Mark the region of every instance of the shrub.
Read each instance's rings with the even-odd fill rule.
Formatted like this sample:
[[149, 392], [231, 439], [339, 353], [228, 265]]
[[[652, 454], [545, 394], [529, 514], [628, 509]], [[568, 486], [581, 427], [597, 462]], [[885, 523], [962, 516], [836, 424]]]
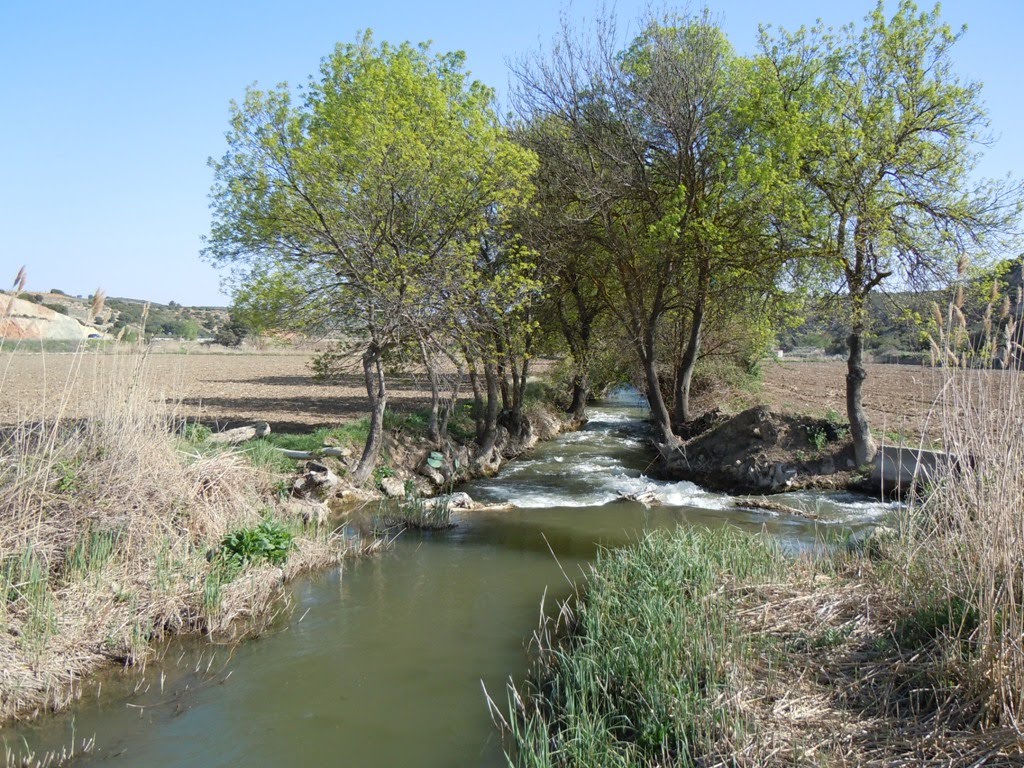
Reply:
[[293, 535], [280, 523], [268, 518], [256, 526], [236, 530], [225, 536], [221, 542], [219, 555], [229, 570], [240, 571], [251, 565], [267, 562], [273, 565], [284, 565], [294, 545]]

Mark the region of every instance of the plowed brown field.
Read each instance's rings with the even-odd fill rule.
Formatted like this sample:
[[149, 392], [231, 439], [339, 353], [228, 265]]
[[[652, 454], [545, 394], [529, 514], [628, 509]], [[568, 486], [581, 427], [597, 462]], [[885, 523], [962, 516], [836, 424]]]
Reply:
[[[266, 419], [276, 431], [303, 431], [362, 416], [366, 410], [362, 377], [354, 372], [338, 384], [324, 385], [313, 380], [309, 366], [310, 355], [263, 353], [241, 354], [192, 354], [150, 354], [145, 371], [170, 402], [178, 403], [182, 414], [220, 427]], [[124, 355], [16, 354], [0, 352], [0, 424], [38, 415], [42, 406], [51, 415], [62, 407], [62, 397], [67, 394], [62, 413], [70, 418], [86, 414], [93, 387], [89, 386], [113, 366], [128, 367]], [[864, 399], [873, 428], [880, 432], [899, 432], [913, 439], [927, 429], [928, 412], [941, 384], [937, 372], [916, 366], [869, 365]], [[845, 365], [842, 361], [766, 363], [761, 391], [752, 398], [783, 411], [821, 415], [833, 411], [844, 415]], [[390, 380], [391, 404], [398, 409], [418, 408], [429, 402], [422, 380], [409, 376]], [[77, 376], [79, 386], [65, 386]]]

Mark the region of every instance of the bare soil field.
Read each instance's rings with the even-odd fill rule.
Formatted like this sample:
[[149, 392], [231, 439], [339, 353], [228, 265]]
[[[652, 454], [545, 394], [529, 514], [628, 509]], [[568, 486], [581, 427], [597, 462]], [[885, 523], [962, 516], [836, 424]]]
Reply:
[[[361, 375], [347, 375], [337, 385], [316, 382], [307, 364], [312, 355], [254, 353], [250, 354], [209, 354], [151, 354], [145, 364], [146, 375], [177, 409], [180, 415], [220, 429], [259, 420], [268, 421], [277, 432], [305, 432], [321, 426], [330, 426], [365, 415], [365, 391]], [[0, 424], [10, 424], [24, 417], [51, 416], [59, 410], [69, 419], [87, 414], [87, 403], [94, 390], [89, 382], [103, 379], [98, 373], [109, 366], [126, 365], [124, 354], [45, 354], [4, 353], [0, 355]], [[393, 377], [389, 382], [391, 406], [405, 411], [429, 405], [429, 393], [422, 383], [410, 377], [400, 379]], [[66, 386], [70, 380], [77, 380], [76, 386]]]
[[[898, 434], [910, 442], [916, 442], [923, 436], [935, 439], [940, 431], [936, 419], [928, 417], [942, 385], [942, 375], [939, 370], [920, 366], [879, 364], [866, 364], [868, 377], [864, 385], [864, 403], [873, 431], [893, 442]], [[842, 361], [804, 362], [773, 362], [764, 364], [762, 390], [753, 398], [774, 410], [786, 413], [825, 416], [832, 410], [846, 421], [845, 388], [846, 363]]]
[[[221, 428], [259, 420], [269, 421], [276, 431], [307, 431], [365, 415], [365, 394], [361, 375], [354, 372], [337, 384], [316, 383], [308, 365], [311, 355], [262, 353], [204, 354], [151, 354], [146, 364], [147, 373], [165, 393], [169, 402], [177, 403], [181, 415]], [[62, 407], [64, 415], [73, 418], [85, 412], [84, 407], [93, 390], [88, 384], [104, 366], [124, 364], [124, 356], [107, 354], [27, 354], [0, 353], [0, 424], [10, 424], [22, 417], [39, 415], [41, 406], [50, 416]], [[928, 414], [941, 384], [939, 372], [921, 366], [867, 365], [869, 376], [865, 386], [865, 402], [873, 428], [881, 434], [901, 434], [912, 441], [937, 430], [928, 427]], [[832, 410], [845, 419], [845, 363], [839, 361], [766, 363], [760, 393], [743, 395], [731, 405], [741, 407], [757, 400], [781, 412], [825, 416]], [[391, 405], [398, 410], [417, 409], [429, 404], [424, 380], [410, 376], [389, 381]], [[67, 387], [66, 383], [77, 376], [81, 386]]]

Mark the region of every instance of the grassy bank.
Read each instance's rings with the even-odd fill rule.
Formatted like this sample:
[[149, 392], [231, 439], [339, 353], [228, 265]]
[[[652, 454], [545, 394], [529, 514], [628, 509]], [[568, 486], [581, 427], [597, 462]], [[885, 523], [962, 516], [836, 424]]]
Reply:
[[[154, 642], [169, 632], [201, 631], [224, 636], [255, 630], [279, 608], [280, 583], [301, 569], [335, 562], [345, 554], [345, 543], [326, 527], [305, 526], [276, 503], [283, 477], [264, 461], [257, 461], [241, 450], [200, 451], [179, 430], [182, 422], [147, 375], [146, 356], [128, 352], [96, 369], [89, 355], [81, 355], [63, 390], [47, 394], [44, 410], [23, 413], [18, 423], [0, 432], [0, 657], [4, 673], [0, 678], [0, 719], [62, 707], [77, 695], [83, 675], [107, 662], [142, 663], [153, 653]], [[73, 396], [91, 403], [88, 418], [65, 419], [61, 407]]]
[[976, 643], [977, 616], [972, 606], [901, 581], [903, 575], [890, 564], [858, 556], [792, 561], [765, 538], [728, 530], [685, 529], [652, 535], [630, 549], [602, 554], [594, 566], [583, 598], [571, 602], [537, 634], [537, 655], [531, 679], [512, 693], [509, 710], [498, 716], [509, 742], [510, 766], [900, 765], [1020, 765], [1018, 733], [1001, 721], [1002, 706], [990, 696], [998, 690], [979, 672], [987, 653]]
[[894, 531], [871, 537], [864, 548], [796, 559], [786, 557], [767, 539], [730, 530], [685, 529], [654, 534], [630, 548], [600, 555], [583, 590], [537, 633], [535, 665], [530, 679], [511, 693], [510, 706], [497, 716], [508, 740], [511, 766], [562, 766], [1021, 765], [1024, 761], [1024, 480], [1024, 392], [1019, 373], [951, 370], [939, 405], [944, 443], [953, 458], [930, 482], [926, 494], [912, 499]]

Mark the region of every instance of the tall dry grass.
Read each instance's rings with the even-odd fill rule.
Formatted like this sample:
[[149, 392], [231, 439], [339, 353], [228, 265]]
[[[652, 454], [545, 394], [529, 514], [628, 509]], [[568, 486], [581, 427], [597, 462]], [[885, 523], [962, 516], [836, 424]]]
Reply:
[[[22, 412], [17, 424], [0, 428], [0, 669], [0, 719], [60, 707], [75, 697], [81, 677], [97, 665], [112, 660], [135, 663], [147, 660], [156, 639], [168, 632], [195, 630], [216, 631], [271, 612], [281, 579], [304, 566], [338, 561], [344, 545], [328, 531], [304, 532], [297, 521], [285, 520], [296, 532], [297, 550], [284, 568], [256, 567], [225, 584], [208, 556], [228, 532], [256, 525], [267, 516], [285, 514], [273, 506], [274, 475], [253, 465], [242, 452], [193, 450], [180, 434], [181, 419], [147, 374], [147, 356], [136, 349], [100, 355], [80, 353], [61, 392], [49, 392], [37, 412]], [[85, 419], [68, 420], [63, 412], [73, 393], [84, 388], [92, 409]]]
[[[936, 309], [937, 333], [932, 350], [943, 370], [944, 382], [937, 404], [944, 449], [950, 458], [922, 495], [912, 499], [906, 530], [905, 562], [918, 603], [927, 609], [929, 602], [942, 608], [946, 615], [940, 634], [947, 666], [963, 687], [960, 707], [990, 725], [1006, 727], [1024, 735], [1024, 381], [1014, 362], [1022, 358], [1013, 303], [993, 295], [984, 317], [982, 333], [971, 336], [962, 309], [964, 295], [960, 291], [944, 317]], [[1001, 303], [1000, 322], [993, 318]]]

